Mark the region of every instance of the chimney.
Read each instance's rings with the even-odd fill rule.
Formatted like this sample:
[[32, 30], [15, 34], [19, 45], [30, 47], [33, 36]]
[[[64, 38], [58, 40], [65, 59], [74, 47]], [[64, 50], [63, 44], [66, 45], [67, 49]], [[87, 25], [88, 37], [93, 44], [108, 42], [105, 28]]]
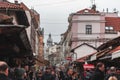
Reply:
[[17, 4], [18, 4], [18, 0], [14, 0], [14, 3]]
[[103, 8], [103, 13], [105, 11]]
[[108, 14], [108, 7], [106, 10]]

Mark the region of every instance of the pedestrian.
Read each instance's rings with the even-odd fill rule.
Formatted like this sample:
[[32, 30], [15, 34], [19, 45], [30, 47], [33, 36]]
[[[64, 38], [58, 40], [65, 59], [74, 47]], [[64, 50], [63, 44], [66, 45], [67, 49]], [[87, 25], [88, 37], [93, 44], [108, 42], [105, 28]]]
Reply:
[[0, 80], [10, 80], [8, 77], [8, 66], [6, 62], [2, 61], [0, 61]]
[[87, 69], [85, 75], [85, 80], [91, 80], [92, 74], [93, 74], [93, 70], [91, 69]]
[[30, 74], [31, 76], [30, 71], [31, 71], [28, 64], [24, 64], [23, 67], [24, 68], [26, 73], [25, 80], [30, 80]]
[[56, 76], [57, 78], [56, 73], [56, 72], [52, 70], [51, 72], [52, 78], [52, 80], [56, 80]]
[[93, 74], [91, 78], [91, 80], [104, 80], [104, 76], [105, 78], [104, 74], [105, 66], [103, 63], [99, 62], [100, 63], [97, 63], [95, 72]]
[[65, 80], [65, 74], [66, 76], [65, 71], [65, 67], [64, 66], [60, 66], [59, 76], [59, 80]]
[[[110, 73], [105, 76], [105, 80], [116, 80], [120, 80], [120, 79], [117, 73], [116, 74], [116, 69], [113, 65], [111, 68], [110, 66]], [[114, 78], [115, 79], [113, 79], [113, 78]]]
[[51, 69], [48, 67], [47, 67], [45, 72], [42, 76], [42, 79], [40, 80], [53, 80], [52, 77], [51, 73]]
[[66, 73], [65, 80], [72, 80], [73, 69], [72, 68], [68, 68]]
[[74, 71], [72, 74], [72, 80], [79, 80], [78, 77], [78, 73]]
[[36, 74], [36, 80], [42, 80], [42, 72], [40, 71], [39, 70]]
[[15, 70], [15, 80], [25, 80], [26, 73], [24, 68], [19, 68]]

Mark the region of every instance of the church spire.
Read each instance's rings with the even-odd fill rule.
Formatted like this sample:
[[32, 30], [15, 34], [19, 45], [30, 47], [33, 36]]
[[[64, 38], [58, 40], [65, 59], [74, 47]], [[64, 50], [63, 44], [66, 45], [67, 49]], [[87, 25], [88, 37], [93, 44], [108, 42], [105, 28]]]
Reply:
[[53, 41], [51, 37], [51, 34], [49, 34], [47, 41], [47, 46], [49, 47], [53, 45]]

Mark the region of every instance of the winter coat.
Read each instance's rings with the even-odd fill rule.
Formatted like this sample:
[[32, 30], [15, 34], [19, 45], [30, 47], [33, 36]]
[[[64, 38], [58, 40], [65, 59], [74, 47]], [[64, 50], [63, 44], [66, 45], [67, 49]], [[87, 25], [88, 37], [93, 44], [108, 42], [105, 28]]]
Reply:
[[61, 80], [65, 80], [65, 73], [62, 71], [60, 71], [59, 74], [60, 75], [59, 78]]
[[98, 69], [96, 69], [91, 78], [91, 80], [104, 80], [104, 72], [103, 72]]
[[1, 74], [0, 72], [0, 80], [10, 80], [5, 74]]
[[51, 74], [47, 73], [43, 74], [43, 75], [41, 80], [54, 80]]
[[72, 80], [72, 76], [66, 75], [65, 80]]

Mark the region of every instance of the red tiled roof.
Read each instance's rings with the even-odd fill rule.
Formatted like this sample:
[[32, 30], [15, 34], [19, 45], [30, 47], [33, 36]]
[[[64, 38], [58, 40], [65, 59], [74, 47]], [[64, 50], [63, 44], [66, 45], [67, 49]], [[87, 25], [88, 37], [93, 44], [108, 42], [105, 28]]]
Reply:
[[0, 2], [0, 9], [7, 9], [5, 8], [14, 9], [23, 9], [21, 8], [23, 7], [18, 4], [7, 2]]
[[105, 17], [106, 22], [105, 25], [106, 26], [112, 26], [115, 31], [120, 31], [120, 17]]
[[117, 47], [109, 52], [111, 54], [119, 50], [120, 50], [120, 46]]
[[[86, 9], [88, 8], [81, 10], [76, 13], [82, 13], [80, 14], [87, 13], [93, 13], [91, 14], [99, 13], [99, 11], [95, 11], [91, 9]], [[89, 12], [86, 12], [87, 11]]]
[[81, 62], [85, 62], [87, 58], [97, 53], [95, 52], [96, 53], [89, 54], [76, 60], [76, 61]]

